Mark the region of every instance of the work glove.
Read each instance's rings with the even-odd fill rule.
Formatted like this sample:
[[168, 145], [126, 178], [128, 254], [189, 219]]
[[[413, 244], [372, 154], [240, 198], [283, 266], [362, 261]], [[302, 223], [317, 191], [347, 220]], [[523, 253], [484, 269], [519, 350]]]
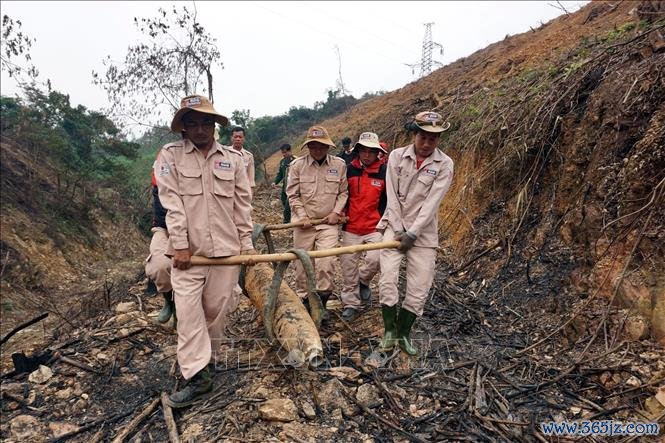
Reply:
[[415, 242], [417, 238], [417, 235], [407, 231], [406, 232], [402, 231], [395, 232], [395, 240], [400, 241], [400, 245], [397, 248], [398, 251], [405, 253], [413, 247]]

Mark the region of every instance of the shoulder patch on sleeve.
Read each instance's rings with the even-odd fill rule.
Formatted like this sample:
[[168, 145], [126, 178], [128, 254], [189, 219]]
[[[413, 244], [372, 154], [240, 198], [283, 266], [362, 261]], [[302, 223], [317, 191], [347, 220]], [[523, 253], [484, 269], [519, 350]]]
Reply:
[[158, 175], [161, 177], [168, 175], [171, 171], [171, 169], [168, 163], [164, 162], [162, 162], [162, 163], [158, 165]]

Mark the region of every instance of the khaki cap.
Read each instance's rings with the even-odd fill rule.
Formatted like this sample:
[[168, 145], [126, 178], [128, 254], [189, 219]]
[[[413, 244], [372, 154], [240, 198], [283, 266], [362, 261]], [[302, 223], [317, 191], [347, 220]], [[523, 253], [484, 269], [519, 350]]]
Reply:
[[436, 112], [430, 111], [419, 112], [415, 117], [414, 124], [420, 129], [427, 132], [440, 133], [448, 130], [450, 126], [450, 122], [444, 122], [442, 116]]
[[330, 138], [326, 129], [322, 126], [313, 126], [308, 129], [306, 138], [302, 145], [301, 149], [305, 147], [310, 142], [315, 141], [331, 146], [329, 147], [337, 148], [333, 142]]
[[377, 149], [384, 153], [388, 153], [380, 144], [378, 135], [372, 132], [365, 132], [360, 135], [358, 141], [354, 145], [354, 150], [360, 145], [368, 148]]
[[180, 133], [184, 128], [182, 120], [183, 116], [192, 110], [207, 114], [214, 115], [216, 122], [223, 126], [228, 125], [228, 118], [218, 113], [210, 102], [206, 97], [199, 95], [191, 95], [182, 99], [180, 104], [181, 108], [177, 111], [171, 123], [171, 130], [176, 133]]

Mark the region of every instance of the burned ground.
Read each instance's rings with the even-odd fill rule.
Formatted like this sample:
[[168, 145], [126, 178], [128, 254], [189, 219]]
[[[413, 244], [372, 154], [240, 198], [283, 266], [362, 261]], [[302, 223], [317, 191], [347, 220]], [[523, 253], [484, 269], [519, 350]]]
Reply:
[[[322, 441], [407, 441], [463, 440], [484, 441], [544, 440], [538, 423], [556, 420], [593, 419], [648, 422], [662, 420], [663, 412], [654, 395], [665, 373], [665, 353], [650, 341], [630, 342], [615, 334], [626, 310], [612, 307], [603, 337], [585, 353], [580, 353], [608, 306], [600, 300], [581, 300], [557, 277], [570, 266], [570, 250], [554, 245], [528, 261], [516, 254], [493, 281], [476, 278], [484, 261], [506, 260], [499, 248], [461, 270], [455, 270], [441, 250], [437, 276], [424, 316], [416, 323], [415, 334], [422, 353], [415, 359], [400, 353], [388, 354], [382, 367], [374, 367], [367, 359], [376, 349], [383, 331], [375, 283], [372, 300], [357, 320], [347, 324], [340, 319], [341, 304], [332, 301], [333, 323], [320, 329], [326, 358], [318, 370], [285, 366], [287, 353], [267, 342], [258, 313], [246, 299], [234, 314], [227, 340], [222, 343], [215, 367], [215, 392], [174, 416], [183, 441]], [[99, 441], [112, 440], [163, 391], [170, 392], [178, 386], [175, 352], [176, 337], [172, 325], [162, 326], [154, 322], [161, 298], [145, 294], [145, 280], [129, 289], [125, 303], [50, 344], [52, 377], [42, 384], [28, 380], [27, 373], [3, 379], [3, 423], [1, 431], [4, 440]], [[130, 434], [131, 441], [163, 441], [169, 438], [160, 408], [156, 407]], [[268, 192], [258, 192], [255, 209], [257, 217], [268, 223], [279, 222], [279, 202]], [[582, 311], [585, 320], [562, 328], [563, 313]], [[288, 248], [291, 240], [287, 232], [275, 236], [277, 250]], [[291, 270], [285, 278], [293, 285]], [[553, 338], [539, 342], [554, 332]]]

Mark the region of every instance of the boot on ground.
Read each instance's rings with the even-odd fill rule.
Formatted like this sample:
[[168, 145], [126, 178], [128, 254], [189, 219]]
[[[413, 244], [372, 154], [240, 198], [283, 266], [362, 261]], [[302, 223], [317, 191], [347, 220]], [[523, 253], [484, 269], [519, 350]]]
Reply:
[[417, 317], [415, 314], [401, 307], [397, 320], [397, 337], [400, 348], [406, 353], [411, 356], [414, 356], [418, 354], [418, 349], [415, 347], [410, 338], [411, 329]]
[[348, 322], [355, 320], [358, 316], [359, 314], [358, 310], [352, 307], [348, 307], [344, 308], [341, 315], [342, 319]]
[[181, 390], [178, 391], [168, 397], [168, 404], [173, 408], [182, 408], [190, 405], [203, 395], [211, 391], [213, 386], [209, 366], [207, 366], [192, 377]]
[[317, 293], [322, 303], [323, 310], [322, 315], [322, 322], [329, 322], [331, 318], [330, 313], [327, 311], [326, 306], [329, 299], [331, 297], [332, 293], [331, 291], [317, 291]]
[[175, 313], [175, 305], [173, 299], [173, 294], [171, 290], [162, 294], [165, 300], [164, 305], [159, 314], [157, 318], [157, 321], [162, 324], [168, 322]]
[[381, 305], [382, 314], [384, 326], [384, 335], [379, 347], [384, 351], [391, 350], [395, 346], [397, 337], [397, 331], [396, 327], [397, 317], [397, 305], [391, 306]]
[[367, 302], [371, 297], [371, 290], [369, 286], [361, 282], [359, 282], [359, 292], [360, 298], [362, 302]]

